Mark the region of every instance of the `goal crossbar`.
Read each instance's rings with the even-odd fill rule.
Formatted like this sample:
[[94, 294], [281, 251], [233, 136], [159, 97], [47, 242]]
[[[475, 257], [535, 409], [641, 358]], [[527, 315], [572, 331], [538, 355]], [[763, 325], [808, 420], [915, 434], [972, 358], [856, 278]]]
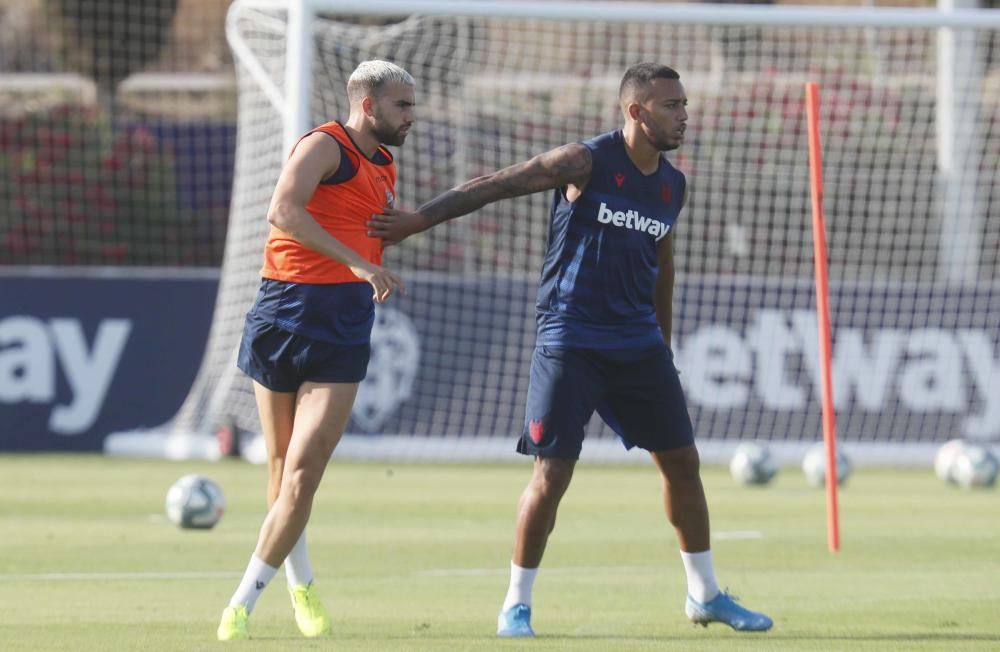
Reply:
[[[1000, 27], [1000, 12], [983, 9], [956, 9], [952, 10], [909, 8], [820, 6], [768, 6], [745, 4], [712, 5], [689, 3], [613, 2], [571, 2], [563, 0], [548, 2], [532, 2], [521, 0], [381, 0], [375, 3], [368, 0], [300, 0], [290, 5], [300, 5], [306, 13], [328, 12], [346, 15], [396, 16], [410, 14], [505, 18], [532, 18], [565, 21], [595, 21], [626, 23], [651, 22], [681, 24], [736, 25], [878, 27], [934, 28], [938, 27], [988, 30]], [[287, 10], [290, 4], [279, 0], [237, 0], [236, 4], [249, 8], [269, 10]]]

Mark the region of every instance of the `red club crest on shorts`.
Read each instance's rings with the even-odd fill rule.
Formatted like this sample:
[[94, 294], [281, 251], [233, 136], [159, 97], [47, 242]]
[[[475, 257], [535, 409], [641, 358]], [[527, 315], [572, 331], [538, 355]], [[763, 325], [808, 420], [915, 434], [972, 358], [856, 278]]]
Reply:
[[529, 434], [532, 441], [537, 445], [542, 441], [544, 434], [544, 423], [540, 420], [529, 420]]
[[670, 186], [664, 183], [661, 187], [661, 198], [664, 203], [670, 203], [672, 196], [672, 190]]

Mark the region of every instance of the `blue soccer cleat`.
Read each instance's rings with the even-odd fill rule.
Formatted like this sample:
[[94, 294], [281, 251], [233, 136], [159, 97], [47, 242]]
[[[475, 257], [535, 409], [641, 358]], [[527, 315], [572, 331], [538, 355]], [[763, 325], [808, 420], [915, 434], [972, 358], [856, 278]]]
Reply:
[[773, 626], [773, 620], [764, 614], [749, 610], [739, 605], [734, 597], [723, 591], [714, 598], [703, 604], [695, 600], [689, 594], [686, 601], [685, 613], [693, 623], [705, 626], [712, 622], [718, 622], [728, 625], [738, 631], [767, 631]]
[[535, 637], [534, 632], [530, 624], [531, 608], [525, 604], [516, 604], [509, 609], [500, 613], [498, 619], [497, 636], [504, 637]]

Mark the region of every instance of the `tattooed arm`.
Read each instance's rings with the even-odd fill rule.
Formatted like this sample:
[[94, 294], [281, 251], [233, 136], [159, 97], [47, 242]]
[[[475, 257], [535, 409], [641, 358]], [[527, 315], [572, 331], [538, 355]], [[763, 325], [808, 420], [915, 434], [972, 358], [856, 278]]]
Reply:
[[417, 213], [409, 213], [387, 208], [383, 214], [374, 216], [368, 223], [368, 235], [382, 238], [386, 245], [395, 244], [414, 233], [425, 230], [443, 222], [467, 214], [495, 201], [558, 188], [565, 188], [577, 196], [589, 180], [592, 164], [590, 151], [581, 144], [573, 143], [548, 151], [529, 160], [471, 180], [436, 197], [419, 208]]
[[588, 182], [592, 164], [590, 151], [582, 144], [569, 144], [539, 155], [529, 160], [503, 169], [491, 174], [477, 178], [446, 192], [422, 206], [419, 210], [433, 226], [447, 220], [464, 215], [492, 202], [546, 190], [571, 186], [582, 187]]

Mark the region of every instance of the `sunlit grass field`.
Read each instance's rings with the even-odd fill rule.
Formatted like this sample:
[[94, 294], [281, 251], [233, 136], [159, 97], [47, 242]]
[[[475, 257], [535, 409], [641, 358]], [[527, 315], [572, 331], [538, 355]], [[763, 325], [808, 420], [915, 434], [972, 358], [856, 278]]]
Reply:
[[[334, 636], [320, 641], [303, 639], [295, 628], [281, 573], [263, 595], [251, 619], [252, 641], [226, 644], [244, 650], [1000, 650], [1000, 491], [967, 492], [943, 485], [930, 470], [897, 471], [858, 469], [840, 495], [842, 551], [834, 555], [827, 551], [823, 492], [808, 487], [798, 469], [785, 468], [767, 489], [738, 487], [720, 466], [703, 471], [712, 512], [713, 546], [719, 580], [749, 606], [772, 614], [776, 627], [766, 634], [739, 634], [721, 626], [694, 627], [683, 617], [684, 579], [675, 539], [662, 513], [658, 478], [652, 466], [612, 467], [580, 462], [535, 587], [533, 623], [539, 638], [509, 642], [494, 638], [496, 615], [506, 589], [515, 505], [531, 465], [451, 465], [348, 463], [334, 459], [319, 492], [308, 534], [320, 592], [334, 616]], [[239, 462], [205, 463], [111, 459], [98, 456], [6, 456], [0, 456], [0, 650], [198, 650], [224, 647], [213, 639], [218, 619], [251, 553], [264, 511], [264, 469]], [[189, 471], [207, 474], [221, 485], [228, 499], [227, 514], [213, 531], [181, 531], [163, 518], [163, 499], [170, 482]]]

